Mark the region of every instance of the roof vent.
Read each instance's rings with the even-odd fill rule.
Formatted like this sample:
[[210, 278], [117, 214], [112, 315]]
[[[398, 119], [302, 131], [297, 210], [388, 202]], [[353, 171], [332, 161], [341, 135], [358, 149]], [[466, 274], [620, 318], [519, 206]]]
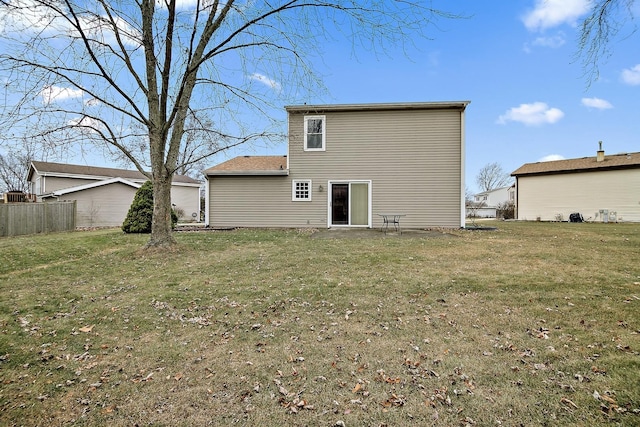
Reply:
[[599, 141], [599, 149], [597, 152], [596, 162], [600, 162], [604, 161], [605, 157], [605, 153], [602, 147], [602, 141]]

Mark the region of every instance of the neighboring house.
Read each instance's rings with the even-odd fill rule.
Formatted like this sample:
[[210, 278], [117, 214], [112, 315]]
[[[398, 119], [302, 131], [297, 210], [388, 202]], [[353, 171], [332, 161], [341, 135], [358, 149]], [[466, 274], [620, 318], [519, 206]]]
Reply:
[[509, 201], [514, 202], [515, 198], [515, 186], [511, 186], [503, 187], [479, 193], [474, 196], [473, 204], [478, 208], [471, 209], [467, 208], [467, 215], [475, 215], [476, 217], [493, 218], [497, 217], [497, 210], [499, 206]]
[[516, 218], [522, 220], [567, 221], [571, 213], [580, 213], [585, 220], [609, 222], [621, 221], [640, 222], [640, 153], [627, 153], [606, 156], [601, 147], [595, 157], [591, 157], [525, 164], [511, 174], [516, 178]]
[[459, 228], [464, 226], [464, 113], [469, 101], [456, 102], [335, 105], [306, 105], [285, 107], [288, 114], [288, 156], [247, 156], [235, 158], [206, 170], [206, 224], [215, 227], [381, 227], [383, 221], [379, 214], [403, 214], [400, 226], [414, 228], [446, 227]]
[[[66, 200], [77, 200], [76, 227], [101, 227], [122, 225], [137, 190], [148, 178], [138, 171], [78, 165], [33, 161], [30, 166], [28, 174], [30, 192], [37, 196], [37, 201]], [[189, 177], [176, 175], [173, 179], [171, 194], [173, 207], [185, 213], [181, 220], [199, 219], [200, 203], [199, 189], [201, 183]]]

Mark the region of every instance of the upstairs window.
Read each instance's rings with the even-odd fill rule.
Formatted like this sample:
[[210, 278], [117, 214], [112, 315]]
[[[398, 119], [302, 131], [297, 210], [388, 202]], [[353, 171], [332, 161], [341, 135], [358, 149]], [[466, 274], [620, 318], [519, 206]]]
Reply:
[[292, 201], [311, 201], [311, 186], [312, 184], [310, 180], [300, 180], [298, 181], [293, 181], [292, 190]]
[[325, 151], [325, 116], [306, 116], [304, 123], [304, 151]]

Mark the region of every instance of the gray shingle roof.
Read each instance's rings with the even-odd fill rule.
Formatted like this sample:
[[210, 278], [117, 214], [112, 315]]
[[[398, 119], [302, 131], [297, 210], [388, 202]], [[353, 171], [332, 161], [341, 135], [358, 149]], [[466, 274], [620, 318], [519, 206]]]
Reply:
[[205, 175], [253, 175], [260, 174], [287, 175], [287, 156], [239, 156], [219, 164], [204, 171]]
[[617, 169], [640, 168], [640, 153], [631, 153], [611, 155], [606, 155], [603, 161], [597, 162], [597, 156], [544, 162], [529, 163], [525, 164], [510, 174], [514, 176], [554, 174], [593, 171], [602, 170]]
[[[118, 177], [138, 181], [142, 180], [145, 181], [149, 178], [137, 170], [132, 170], [81, 165], [76, 165], [60, 163], [37, 161], [32, 161], [33, 166], [39, 174], [44, 175], [49, 174], [89, 176], [107, 179]], [[188, 183], [193, 184], [197, 184], [200, 182], [188, 176], [180, 175], [174, 175], [173, 182]]]

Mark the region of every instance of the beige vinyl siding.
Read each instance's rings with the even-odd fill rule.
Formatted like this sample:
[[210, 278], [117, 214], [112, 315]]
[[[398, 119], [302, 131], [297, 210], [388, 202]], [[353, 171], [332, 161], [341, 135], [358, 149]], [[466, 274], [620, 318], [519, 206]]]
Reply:
[[171, 201], [176, 207], [184, 211], [184, 216], [178, 220], [183, 221], [191, 221], [195, 218], [191, 214], [196, 213], [195, 220], [199, 221], [200, 203], [200, 191], [199, 187], [179, 185], [173, 183], [171, 190]]
[[318, 184], [313, 182], [312, 201], [292, 201], [292, 180], [286, 176], [217, 176], [210, 177], [209, 190], [209, 225], [213, 227], [299, 227], [312, 226], [317, 227], [326, 226], [326, 192], [318, 193]]
[[549, 175], [521, 176], [517, 181], [517, 214], [519, 220], [533, 220], [554, 221], [559, 216], [568, 221], [570, 213], [579, 212], [586, 219], [601, 221], [602, 217], [594, 215], [601, 209], [606, 209], [617, 212], [618, 220], [640, 222], [640, 169], [617, 170]]
[[[380, 227], [382, 220], [376, 213], [401, 213], [407, 215], [402, 221], [403, 226], [419, 228], [436, 227], [459, 227], [461, 215], [462, 161], [461, 111], [453, 110], [395, 110], [389, 111], [345, 112], [326, 112], [326, 152], [304, 152], [303, 144], [304, 114], [289, 114], [289, 131], [290, 179], [313, 179], [315, 188], [322, 183], [326, 189], [326, 181], [353, 180], [372, 180], [372, 203], [373, 227]], [[327, 200], [325, 196], [325, 212]]]
[[[59, 200], [77, 200], [76, 227], [104, 227], [121, 226], [134, 198], [138, 188], [117, 182], [65, 194], [59, 197]], [[192, 220], [191, 213], [199, 214], [199, 188], [193, 187], [179, 187], [173, 186], [171, 192], [172, 202], [176, 207], [184, 209], [185, 213], [183, 220]]]
[[121, 183], [116, 183], [67, 194], [60, 197], [60, 200], [77, 200], [76, 217], [76, 227], [94, 227], [98, 226], [102, 227], [121, 226], [126, 216], [137, 189]]
[[50, 176], [41, 177], [41, 179], [44, 184], [44, 188], [40, 188], [41, 194], [45, 194], [50, 193], [55, 191], [88, 184], [94, 183], [100, 181], [97, 179], [88, 179], [70, 178]]

